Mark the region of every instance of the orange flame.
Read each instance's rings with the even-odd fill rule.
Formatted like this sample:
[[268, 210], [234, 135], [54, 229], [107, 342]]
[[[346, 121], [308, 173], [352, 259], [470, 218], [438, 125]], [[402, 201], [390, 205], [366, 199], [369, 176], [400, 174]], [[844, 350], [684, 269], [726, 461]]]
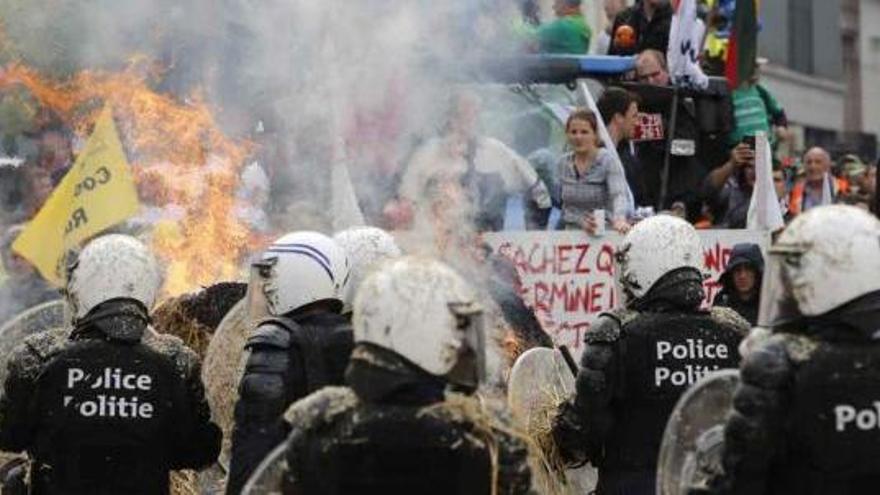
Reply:
[[203, 95], [196, 93], [182, 103], [170, 95], [157, 93], [149, 85], [162, 75], [144, 59], [133, 59], [127, 70], [117, 73], [82, 71], [64, 82], [49, 81], [32, 69], [20, 64], [13, 64], [0, 71], [0, 90], [17, 85], [27, 88], [41, 105], [53, 111], [81, 137], [87, 136], [101, 109], [107, 104], [112, 106], [122, 139], [138, 182], [141, 199], [158, 206], [174, 203], [183, 209], [183, 220], [158, 222], [153, 228], [152, 246], [159, 257], [165, 262], [166, 280], [163, 294], [173, 296], [223, 280], [239, 279], [239, 264], [248, 251], [261, 246], [266, 241], [253, 234], [234, 214], [235, 193], [239, 180], [239, 171], [254, 148], [251, 143], [230, 138], [221, 131]]

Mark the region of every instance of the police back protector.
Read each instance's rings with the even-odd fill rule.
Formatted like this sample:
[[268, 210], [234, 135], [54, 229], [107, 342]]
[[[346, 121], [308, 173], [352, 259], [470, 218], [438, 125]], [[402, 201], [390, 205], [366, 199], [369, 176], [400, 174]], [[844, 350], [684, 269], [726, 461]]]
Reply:
[[174, 405], [183, 403], [185, 393], [182, 380], [170, 359], [141, 343], [115, 344], [102, 340], [93, 339], [73, 342], [49, 362], [39, 378], [38, 392], [34, 400], [36, 412], [42, 419], [32, 456], [34, 460], [33, 484], [37, 493], [165, 493], [168, 489], [168, 451], [174, 448], [175, 428], [187, 431], [173, 412]]
[[[353, 346], [353, 339], [351, 327], [345, 323], [343, 318], [333, 313], [312, 318], [307, 321], [299, 322], [283, 317], [269, 317], [261, 321], [258, 328], [275, 325], [284, 329], [290, 340], [285, 345], [289, 353], [296, 353], [288, 358], [302, 364], [302, 377], [293, 377], [292, 392], [294, 397], [299, 398], [329, 385], [336, 385], [344, 383], [344, 375]], [[253, 344], [253, 337], [248, 344]]]
[[834, 342], [818, 341], [808, 358], [798, 363], [796, 348], [789, 344], [789, 355], [795, 358], [796, 366], [789, 420], [785, 475], [779, 476], [780, 486], [802, 487], [804, 493], [875, 493], [880, 485], [880, 400], [880, 344], [874, 341]]
[[664, 313], [644, 312], [623, 324], [619, 343], [621, 385], [612, 405], [615, 413], [615, 424], [608, 438], [614, 439], [606, 445], [602, 467], [629, 470], [654, 470], [663, 432], [668, 418], [678, 399], [685, 390], [709, 372], [738, 367], [739, 359], [737, 348], [742, 336], [735, 328], [709, 312], [674, 312]]
[[303, 460], [302, 466], [294, 466], [302, 493], [342, 494], [359, 493], [407, 494], [414, 493], [421, 495], [459, 493], [490, 494], [492, 484], [492, 463], [489, 450], [474, 425], [424, 413], [422, 408], [383, 404], [362, 404], [336, 420], [332, 427], [316, 432], [308, 432], [290, 448], [298, 449], [298, 457]]

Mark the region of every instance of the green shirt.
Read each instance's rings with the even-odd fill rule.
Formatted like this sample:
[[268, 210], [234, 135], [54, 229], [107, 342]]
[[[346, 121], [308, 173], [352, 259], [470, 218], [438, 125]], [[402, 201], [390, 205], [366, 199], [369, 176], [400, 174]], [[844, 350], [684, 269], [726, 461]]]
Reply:
[[736, 126], [730, 137], [730, 144], [738, 143], [745, 136], [755, 135], [759, 131], [766, 133], [772, 145], [776, 137], [771, 133], [770, 114], [781, 111], [780, 105], [769, 93], [758, 85], [745, 85], [732, 92], [732, 99]]
[[586, 54], [589, 50], [591, 31], [582, 15], [572, 15], [559, 18], [538, 28], [537, 35], [539, 46], [539, 51], [543, 53], [570, 54]]

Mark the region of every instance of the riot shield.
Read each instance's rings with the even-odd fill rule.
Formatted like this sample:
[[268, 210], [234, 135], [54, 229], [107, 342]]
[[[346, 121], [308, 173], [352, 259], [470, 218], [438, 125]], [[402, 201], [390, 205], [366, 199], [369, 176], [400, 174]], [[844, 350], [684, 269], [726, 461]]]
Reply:
[[667, 423], [661, 445], [658, 461], [657, 484], [659, 495], [684, 495], [689, 487], [698, 486], [702, 478], [709, 473], [717, 472], [720, 466], [723, 443], [723, 428], [728, 414], [732, 407], [734, 393], [739, 381], [739, 370], [728, 369], [715, 372], [707, 375], [685, 392], [676, 405]]
[[285, 457], [286, 443], [283, 443], [277, 447], [262, 461], [246, 483], [242, 491], [242, 495], [282, 495], [282, 489], [281, 485], [286, 465]]
[[202, 371], [202, 379], [205, 385], [207, 399], [211, 407], [213, 418], [223, 432], [223, 445], [218, 461], [228, 471], [232, 430], [234, 422], [234, 407], [238, 397], [238, 385], [244, 368], [243, 351], [250, 327], [247, 311], [248, 303], [247, 299], [242, 299], [228, 312], [216, 329], [206, 351]]
[[8, 361], [13, 349], [27, 337], [38, 332], [61, 327], [67, 324], [65, 317], [65, 304], [63, 300], [59, 299], [40, 304], [24, 311], [0, 327], [0, 384], [5, 382]]
[[586, 466], [575, 469], [566, 469], [556, 453], [556, 448], [550, 432], [559, 404], [574, 394], [575, 377], [558, 350], [540, 347], [529, 349], [518, 358], [511, 371], [508, 386], [508, 401], [516, 424], [531, 437], [538, 448], [532, 454], [531, 462], [536, 485], [541, 493], [560, 494], [581, 494], [590, 492], [596, 487], [597, 473], [594, 467]]

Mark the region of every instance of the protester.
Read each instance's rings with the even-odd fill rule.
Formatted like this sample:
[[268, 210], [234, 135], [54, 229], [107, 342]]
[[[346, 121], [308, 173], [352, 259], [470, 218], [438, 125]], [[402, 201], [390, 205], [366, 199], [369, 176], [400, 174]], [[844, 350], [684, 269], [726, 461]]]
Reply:
[[482, 380], [484, 353], [481, 324], [482, 310], [475, 293], [460, 276], [440, 262], [425, 258], [404, 257], [388, 263], [365, 279], [354, 305], [355, 349], [345, 378], [350, 388], [329, 387], [293, 405], [285, 416], [292, 430], [287, 442], [283, 493], [423, 493], [427, 494], [476, 493], [523, 494], [532, 492], [526, 444], [514, 435], [504, 416], [497, 416], [480, 400], [470, 397]]
[[[645, 50], [636, 59], [636, 72], [638, 80], [646, 86], [640, 87], [641, 102], [639, 106], [643, 118], [648, 124], [643, 126], [637, 149], [637, 154], [642, 164], [645, 202], [659, 211], [669, 209], [674, 202], [685, 203], [688, 221], [695, 222], [699, 217], [702, 206], [699, 190], [706, 173], [706, 165], [703, 160], [698, 158], [703, 150], [699, 146], [701, 132], [695, 97], [689, 93], [679, 94], [674, 133], [670, 132], [672, 103], [675, 98], [674, 90], [669, 85], [670, 79], [667, 69], [664, 54], [655, 50]], [[663, 194], [664, 174], [667, 174], [665, 198]]]
[[[602, 147], [598, 133], [596, 115], [586, 109], [578, 109], [570, 114], [566, 123], [566, 134], [571, 151], [562, 156], [557, 163], [556, 183], [553, 188], [554, 202], [561, 210], [560, 226], [565, 229], [584, 230], [592, 235], [606, 228], [603, 221], [619, 232], [624, 233], [630, 228], [626, 220], [628, 204], [626, 179], [621, 168], [614, 163], [612, 155]], [[603, 210], [605, 218], [596, 218], [596, 210]]]
[[635, 4], [619, 13], [614, 21], [612, 29], [612, 39], [608, 55], [634, 55], [648, 49], [656, 50], [662, 53], [666, 53], [669, 42], [669, 36], [673, 12], [668, 0], [637, 0]]
[[780, 167], [774, 167], [772, 174], [775, 192], [780, 205], [780, 211], [784, 219], [790, 218], [789, 213], [789, 183], [787, 179], [785, 171]]
[[703, 187], [704, 198], [712, 211], [712, 215], [715, 220], [715, 226], [722, 228], [745, 228], [750, 204], [756, 178], [755, 169], [755, 152], [747, 143], [739, 143], [731, 152], [731, 159], [722, 166], [715, 169], [706, 176]]
[[760, 248], [757, 244], [741, 243], [733, 246], [726, 269], [719, 279], [722, 288], [713, 301], [713, 306], [728, 307], [735, 311], [753, 326], [757, 325], [758, 312], [760, 305], [760, 290], [763, 272], [764, 261]]
[[407, 218], [400, 210], [412, 210], [415, 205], [416, 220], [424, 220], [441, 215], [456, 219], [449, 221], [450, 227], [460, 230], [469, 224], [479, 231], [498, 231], [503, 227], [507, 198], [519, 194], [526, 195], [542, 209], [550, 208], [551, 204], [547, 188], [527, 161], [503, 143], [493, 138], [480, 136], [477, 127], [481, 104], [473, 94], [462, 92], [454, 95], [450, 101], [449, 115], [444, 135], [429, 141], [416, 150], [402, 178], [399, 192], [400, 202], [389, 207], [396, 217]]
[[[610, 313], [603, 313], [584, 336], [585, 345], [577, 378], [575, 396], [561, 404], [551, 432], [563, 459], [572, 466], [588, 461], [599, 468], [598, 494], [654, 495], [659, 448], [665, 425], [679, 396], [702, 375], [711, 370], [736, 367], [739, 360], [737, 348], [749, 325], [728, 308], [699, 309], [703, 299], [703, 253], [700, 240], [694, 228], [684, 221], [667, 215], [659, 215], [641, 221], [633, 227], [616, 250], [616, 275], [625, 307]], [[685, 350], [695, 342], [722, 351], [710, 355]], [[673, 348], [684, 350], [682, 354], [671, 354]], [[670, 379], [674, 375], [688, 378], [677, 381]]]
[[590, 48], [591, 31], [581, 11], [581, 0], [554, 0], [553, 9], [557, 17], [554, 21], [541, 25], [536, 32], [538, 43], [538, 51], [542, 53], [571, 54], [585, 55]]
[[814, 207], [833, 203], [840, 194], [845, 194], [849, 191], [845, 182], [832, 176], [831, 171], [832, 161], [829, 153], [821, 147], [814, 147], [806, 152], [803, 158], [805, 177], [795, 182], [790, 194], [789, 203], [789, 211], [791, 215], [795, 216]]
[[876, 492], [880, 462], [876, 402], [880, 379], [880, 344], [877, 340], [877, 323], [880, 319], [880, 222], [870, 214], [852, 207], [837, 205], [814, 208], [792, 221], [771, 248], [764, 283], [765, 289], [761, 323], [769, 328], [769, 335], [755, 342], [740, 366], [739, 381], [725, 427], [720, 466], [714, 463], [708, 484], [688, 493], [737, 494], [741, 493], [864, 494]]
[[623, 11], [626, 7], [626, 0], [604, 0], [603, 8], [606, 18], [606, 27], [600, 31], [598, 36], [595, 50], [595, 54], [600, 55], [604, 55], [608, 54], [610, 48], [611, 42], [612, 29], [615, 21], [619, 13]]
[[788, 139], [788, 120], [784, 109], [767, 89], [760, 82], [760, 71], [762, 66], [766, 64], [766, 59], [759, 58], [754, 74], [750, 81], [745, 83], [733, 91], [732, 98], [734, 110], [735, 127], [729, 138], [729, 144], [734, 145], [747, 136], [754, 136], [759, 132], [763, 132], [774, 146], [778, 140]]
[[638, 120], [639, 100], [638, 96], [624, 89], [613, 87], [608, 87], [597, 102], [597, 106], [609, 134], [623, 165], [628, 185], [633, 195], [636, 206], [648, 204], [645, 194], [645, 182], [641, 163], [635, 153], [635, 149], [631, 139], [635, 138], [635, 133]]
[[858, 156], [850, 154], [844, 156], [841, 160], [843, 167], [843, 175], [848, 184], [848, 193], [843, 197], [843, 201], [847, 203], [870, 211], [873, 206], [874, 194], [876, 186], [876, 167], [865, 165]]
[[16, 225], [7, 229], [0, 239], [0, 257], [6, 277], [0, 285], [0, 327], [23, 311], [46, 301], [60, 298], [60, 293], [47, 283], [30, 263], [12, 250], [12, 245], [23, 229], [23, 225]]
[[30, 485], [28, 493], [43, 494], [127, 493], [134, 494], [168, 494], [170, 470], [205, 468], [215, 461], [220, 450], [221, 431], [211, 420], [211, 413], [204, 395], [199, 358], [176, 337], [158, 333], [149, 326], [149, 313], [160, 290], [160, 268], [147, 247], [133, 238], [120, 235], [106, 235], [89, 242], [70, 266], [66, 288], [67, 302], [72, 318], [72, 328], [47, 329], [27, 338], [13, 353], [0, 402], [0, 448], [8, 452], [27, 452], [30, 462], [29, 475], [12, 470], [3, 487], [27, 479]]
[[[255, 264], [248, 294], [251, 299], [251, 318], [258, 320], [244, 347], [249, 354], [239, 386], [239, 400], [236, 405], [229, 476], [225, 493], [237, 495], [262, 459], [286, 437], [290, 430], [282, 416], [287, 407], [297, 400], [328, 385], [341, 385], [353, 344], [350, 325], [340, 313], [343, 308], [342, 298], [349, 278], [349, 263], [343, 249], [327, 236], [313, 232], [293, 232], [276, 240]], [[260, 319], [256, 312], [265, 311], [266, 318]]]

